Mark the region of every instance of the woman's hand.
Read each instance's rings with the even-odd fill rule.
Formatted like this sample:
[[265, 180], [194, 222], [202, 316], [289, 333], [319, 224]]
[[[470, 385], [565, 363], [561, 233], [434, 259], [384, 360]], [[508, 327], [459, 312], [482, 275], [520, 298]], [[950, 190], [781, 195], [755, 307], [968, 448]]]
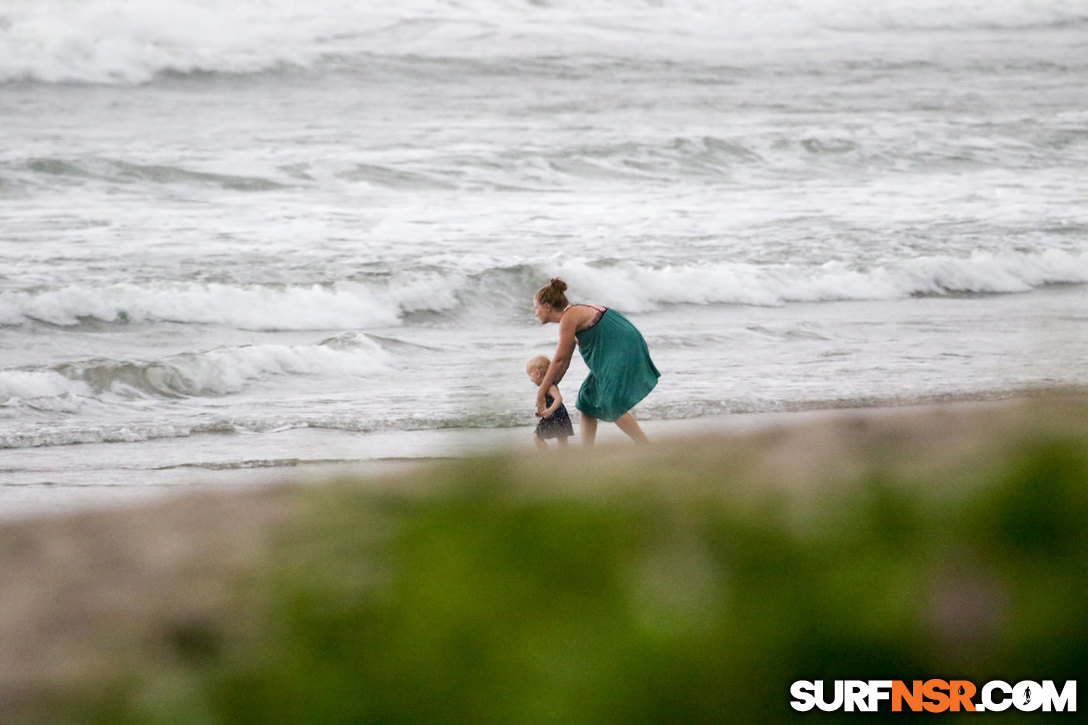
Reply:
[[538, 417], [543, 415], [543, 413], [547, 408], [547, 403], [546, 396], [547, 388], [543, 386], [539, 387], [536, 402], [536, 414]]

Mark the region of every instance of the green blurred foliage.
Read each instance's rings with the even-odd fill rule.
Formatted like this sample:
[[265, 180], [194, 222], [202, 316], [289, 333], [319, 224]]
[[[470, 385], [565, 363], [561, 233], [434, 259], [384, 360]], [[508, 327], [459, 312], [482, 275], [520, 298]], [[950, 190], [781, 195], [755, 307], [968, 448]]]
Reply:
[[[308, 513], [283, 534], [265, 570], [245, 585], [235, 620], [171, 634], [172, 658], [130, 673], [58, 720], [148, 723], [403, 723], [544, 724], [857, 721], [865, 715], [792, 712], [788, 687], [795, 680], [873, 679], [1066, 680], [1088, 670], [1088, 535], [1088, 457], [1080, 439], [1052, 437], [963, 458], [952, 483], [917, 480], [890, 460], [869, 465], [860, 477], [798, 504], [784, 488], [740, 484], [715, 458], [641, 466], [579, 466], [535, 469], [504, 457], [475, 459], [432, 470], [428, 485], [401, 492], [344, 483], [311, 490]], [[561, 490], [547, 485], [558, 474], [567, 480]], [[1009, 711], [1002, 720], [1030, 717]]]

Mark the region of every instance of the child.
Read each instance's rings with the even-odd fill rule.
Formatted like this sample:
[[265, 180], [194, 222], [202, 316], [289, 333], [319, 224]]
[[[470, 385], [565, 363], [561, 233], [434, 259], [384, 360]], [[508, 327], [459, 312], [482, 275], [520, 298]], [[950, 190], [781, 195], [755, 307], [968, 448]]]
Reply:
[[[548, 446], [545, 440], [553, 438], [557, 439], [560, 447], [566, 446], [568, 437], [573, 436], [573, 429], [571, 421], [560, 392], [556, 385], [552, 385], [546, 393], [547, 408], [541, 413], [541, 419], [536, 428], [534, 438], [538, 447], [545, 450]], [[531, 381], [539, 387], [551, 363], [546, 356], [537, 356], [529, 361], [526, 366], [526, 371]]]

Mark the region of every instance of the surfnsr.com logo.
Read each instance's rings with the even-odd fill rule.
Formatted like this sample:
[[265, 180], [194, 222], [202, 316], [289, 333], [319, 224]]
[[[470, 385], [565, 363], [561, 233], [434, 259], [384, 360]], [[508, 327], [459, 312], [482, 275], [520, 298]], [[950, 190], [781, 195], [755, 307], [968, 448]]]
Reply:
[[1014, 685], [1000, 680], [991, 681], [979, 688], [969, 680], [913, 680], [910, 684], [900, 680], [836, 680], [828, 688], [823, 681], [795, 681], [790, 688], [791, 705], [794, 710], [804, 712], [817, 708], [822, 711], [873, 712], [880, 710], [942, 713], [964, 711], [971, 712], [1004, 711], [1011, 707], [1021, 711], [1076, 712], [1076, 680], [1065, 681], [1061, 688], [1053, 681], [1022, 681]]

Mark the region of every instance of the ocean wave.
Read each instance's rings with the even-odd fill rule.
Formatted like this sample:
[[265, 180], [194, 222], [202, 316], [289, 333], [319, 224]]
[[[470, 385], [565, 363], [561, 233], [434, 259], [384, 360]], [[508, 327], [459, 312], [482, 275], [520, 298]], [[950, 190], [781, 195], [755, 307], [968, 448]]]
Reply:
[[98, 184], [120, 187], [177, 186], [251, 192], [278, 191], [302, 184], [346, 183], [399, 192], [461, 189], [534, 190], [583, 186], [587, 183], [623, 181], [673, 183], [678, 179], [723, 179], [740, 170], [791, 168], [836, 151], [840, 155], [854, 151], [844, 162], [853, 165], [885, 160], [886, 148], [859, 150], [853, 141], [837, 138], [771, 139], [745, 142], [708, 136], [678, 137], [670, 139], [533, 148], [428, 153], [424, 161], [415, 153], [378, 163], [343, 163], [325, 160], [304, 163], [291, 168], [268, 169], [263, 175], [226, 174], [174, 165], [139, 164], [119, 159], [35, 157], [0, 163], [0, 179], [13, 187], [50, 188]]
[[556, 260], [545, 276], [562, 276], [581, 297], [629, 311], [646, 311], [673, 304], [733, 304], [769, 306], [811, 302], [892, 299], [931, 295], [1022, 293], [1050, 284], [1078, 284], [1088, 282], [1088, 253], [1074, 254], [1057, 249], [1041, 252], [975, 253], [967, 257], [933, 256], [906, 259], [869, 267], [854, 267], [838, 262], [807, 266], [716, 263], [650, 267], [621, 262], [588, 262], [584, 260]]
[[780, 178], [784, 175], [811, 174], [814, 169], [840, 170], [852, 174], [894, 169], [898, 172], [932, 174], [936, 171], [998, 169], [1003, 171], [1022, 169], [1037, 170], [1041, 162], [1058, 167], [1079, 168], [1088, 158], [1088, 147], [1082, 128], [1040, 131], [1010, 126], [991, 134], [943, 136], [855, 127], [810, 128], [798, 133], [762, 129], [728, 137], [709, 135], [681, 135], [657, 138], [633, 138], [613, 143], [579, 144], [537, 149], [524, 148], [479, 158], [433, 159], [428, 171], [440, 182], [502, 187], [581, 188], [596, 181], [670, 185], [724, 181], [749, 184], [752, 178]]
[[763, 130], [728, 136], [694, 134], [589, 142], [573, 136], [568, 143], [531, 144], [514, 148], [431, 149], [424, 155], [415, 147], [383, 153], [365, 163], [320, 157], [285, 166], [264, 168], [244, 175], [190, 165], [144, 164], [121, 159], [37, 157], [0, 161], [0, 185], [18, 189], [63, 189], [86, 186], [145, 193], [148, 187], [242, 191], [251, 193], [295, 191], [302, 187], [332, 189], [348, 185], [398, 193], [461, 190], [513, 191], [582, 190], [599, 185], [699, 185], [711, 182], [751, 184], [752, 179], [791, 177], [821, 169], [854, 174], [890, 169], [927, 174], [937, 171], [995, 169], [1037, 171], [1041, 163], [1064, 168], [1080, 168], [1088, 159], [1088, 139], [1081, 128], [1040, 130], [1034, 126], [998, 128], [995, 136], [922, 136], [862, 128], [814, 128], [792, 133]]
[[0, 292], [0, 327], [39, 323], [72, 327], [90, 322], [123, 324], [164, 322], [221, 326], [243, 330], [360, 330], [403, 325], [419, 313], [428, 318], [463, 315], [472, 303], [519, 307], [543, 282], [556, 275], [565, 278], [579, 297], [630, 311], [647, 311], [674, 304], [779, 306], [792, 303], [906, 298], [913, 296], [1020, 293], [1052, 284], [1080, 284], [1088, 282], [1088, 254], [1053, 249], [1039, 252], [978, 252], [962, 257], [943, 255], [914, 257], [869, 266], [842, 263], [765, 265], [737, 262], [725, 262], [654, 265], [619, 260], [563, 257], [470, 270], [437, 268], [425, 273], [398, 273], [380, 281], [357, 281], [299, 287], [186, 283], [121, 284], [96, 287], [81, 285], [34, 291]]
[[121, 323], [164, 322], [217, 325], [246, 330], [330, 330], [351, 329], [398, 324], [404, 314], [427, 309], [443, 310], [457, 303], [448, 295], [432, 294], [433, 279], [430, 274], [402, 275], [395, 285], [370, 285], [354, 282], [305, 286], [174, 283], [118, 284], [101, 286], [77, 285], [31, 291], [9, 291], [0, 293], [0, 325], [17, 325], [38, 322], [61, 326], [75, 326], [86, 320]]
[[400, 192], [460, 189], [464, 190], [535, 191], [555, 189], [585, 188], [587, 184], [621, 182], [672, 184], [680, 180], [729, 179], [739, 169], [749, 174], [753, 169], [797, 166], [799, 159], [811, 157], [814, 152], [798, 144], [791, 148], [770, 148], [776, 141], [759, 144], [703, 136], [677, 137], [666, 139], [634, 140], [611, 143], [579, 143], [495, 150], [487, 148], [428, 153], [425, 159], [416, 154], [409, 154], [381, 163], [356, 163], [342, 168], [335, 164], [307, 165], [308, 171], [316, 178], [329, 177], [351, 183]]
[[96, 359], [62, 364], [47, 370], [0, 370], [0, 407], [20, 407], [43, 411], [77, 412], [86, 401], [96, 401], [219, 396], [240, 392], [256, 381], [278, 376], [367, 376], [388, 369], [389, 357], [380, 345], [363, 335], [345, 335], [309, 346], [261, 345], [217, 348], [199, 352], [177, 354], [152, 361]]
[[965, 3], [958, 0], [814, 0], [800, 4], [793, 0], [436, 0], [407, 0], [393, 4], [353, 2], [349, 0], [313, 0], [302, 5], [291, 0], [234, 0], [228, 4], [211, 0], [10, 0], [0, 12], [0, 82], [139, 84], [165, 73], [267, 73], [289, 68], [313, 68], [331, 60], [380, 54], [388, 56], [519, 57], [529, 55], [553, 55], [557, 46], [566, 52], [644, 54], [657, 44], [645, 42], [649, 36], [678, 49], [699, 42], [714, 48], [723, 36], [731, 38], [810, 36], [821, 31], [854, 32], [913, 29], [1010, 28], [1071, 25], [1088, 23], [1088, 8], [1078, 0], [995, 0], [985, 3]]
[[[164, 72], [256, 73], [283, 66], [310, 64], [321, 49], [316, 40], [332, 30], [333, 17], [322, 24], [316, 14], [306, 22], [291, 22], [297, 18], [296, 5], [287, 1], [239, 0], [228, 3], [197, 0], [25, 0], [9, 3], [0, 16], [0, 80], [134, 84], [145, 82]], [[348, 3], [322, 3], [326, 11]]]
[[274, 459], [250, 459], [239, 461], [222, 461], [187, 463], [155, 467], [156, 471], [188, 469], [223, 471], [274, 468], [296, 467], [310, 465], [328, 465], [358, 463], [358, 460], [346, 459], [313, 459], [291, 458], [278, 458]]
[[150, 440], [188, 437], [199, 431], [187, 426], [136, 423], [127, 425], [38, 427], [32, 430], [0, 431], [0, 449], [44, 448], [58, 446], [101, 443], [141, 442]]
[[529, 426], [533, 421], [524, 414], [493, 412], [470, 413], [421, 413], [382, 418], [363, 418], [355, 416], [306, 415], [289, 418], [246, 418], [214, 419], [193, 423], [164, 423], [145, 421], [104, 424], [47, 424], [7, 431], [0, 429], [0, 449], [35, 448], [103, 443], [134, 442], [209, 434], [222, 435], [276, 433], [300, 429], [313, 429], [360, 433], [457, 429], [498, 429]]
[[16, 178], [30, 176], [44, 177], [54, 181], [58, 179], [79, 182], [91, 180], [128, 184], [182, 184], [238, 191], [269, 191], [285, 188], [286, 184], [260, 177], [232, 175], [192, 170], [177, 166], [137, 164], [120, 160], [101, 159], [74, 160], [57, 158], [35, 157], [14, 165], [6, 164], [8, 174]]
[[77, 412], [83, 405], [83, 401], [93, 395], [91, 387], [83, 381], [73, 380], [54, 370], [1, 370], [0, 375], [0, 408], [24, 407], [33, 410], [63, 412]]

